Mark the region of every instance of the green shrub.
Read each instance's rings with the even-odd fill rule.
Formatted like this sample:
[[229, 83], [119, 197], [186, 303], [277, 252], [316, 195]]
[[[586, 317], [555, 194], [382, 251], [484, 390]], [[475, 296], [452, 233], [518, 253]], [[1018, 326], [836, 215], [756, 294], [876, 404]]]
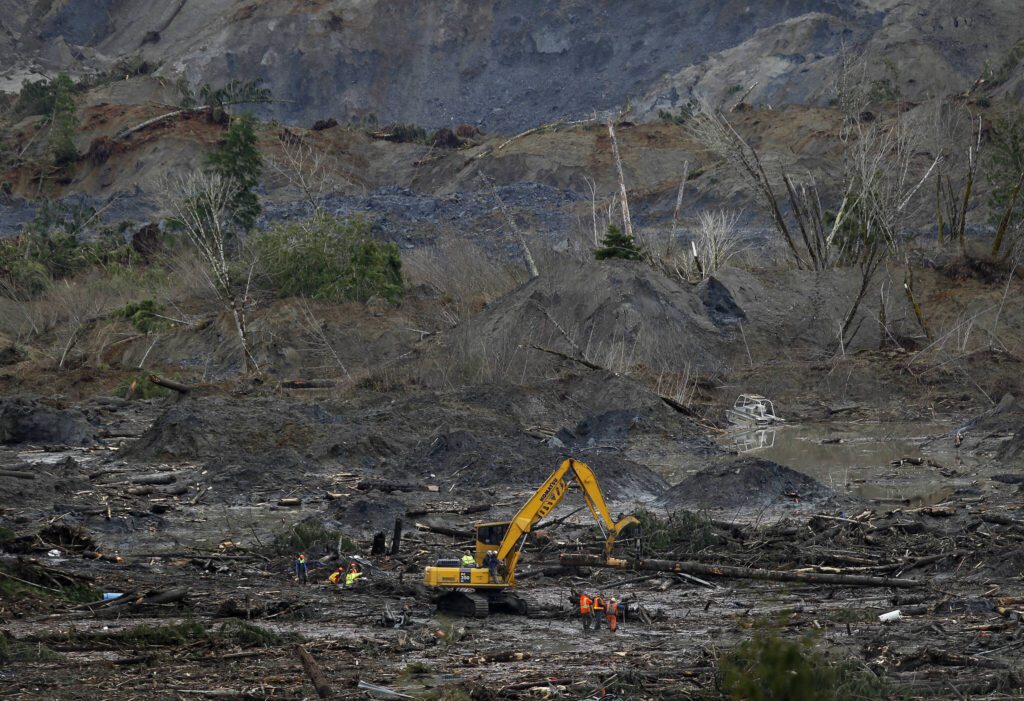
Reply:
[[44, 292], [54, 280], [66, 278], [90, 267], [103, 266], [112, 277], [128, 275], [136, 255], [132, 247], [125, 242], [123, 234], [124, 225], [106, 228], [93, 241], [82, 241], [77, 235], [95, 216], [95, 210], [91, 207], [45, 200], [38, 208], [35, 216], [16, 237], [0, 238], [0, 278], [7, 293], [20, 298], [32, 298]]
[[38, 662], [55, 661], [61, 657], [41, 643], [27, 643], [8, 638], [5, 632], [0, 631], [0, 663], [23, 662]]
[[1024, 169], [1024, 113], [1019, 109], [1007, 109], [993, 119], [990, 145], [988, 149], [989, 157], [986, 171], [989, 188], [990, 213], [994, 224], [998, 224], [1012, 202], [1013, 207], [1007, 224], [1011, 226], [1018, 220], [1024, 210], [1024, 199], [1018, 194], [1015, 200], [1013, 195]]
[[246, 232], [252, 229], [261, 211], [261, 206], [255, 190], [259, 183], [263, 168], [263, 161], [258, 146], [254, 120], [248, 116], [242, 116], [232, 121], [228, 129], [223, 142], [207, 159], [211, 171], [237, 186], [230, 203], [231, 217], [236, 224]]
[[755, 631], [753, 637], [720, 658], [718, 662], [720, 690], [734, 701], [862, 701], [890, 699], [892, 695], [886, 684], [865, 667], [850, 660], [834, 662], [815, 650], [813, 637], [805, 637], [798, 641], [787, 640], [769, 628]]
[[151, 299], [147, 299], [139, 302], [133, 302], [114, 311], [115, 315], [129, 320], [138, 331], [147, 334], [166, 330], [171, 326], [171, 322], [162, 315], [165, 310], [163, 306]]
[[121, 397], [128, 397], [129, 393], [131, 394], [130, 399], [139, 400], [145, 400], [170, 396], [173, 391], [155, 384], [150, 381], [147, 374], [142, 373], [137, 376], [119, 385], [114, 391], [115, 395]]
[[681, 125], [687, 123], [697, 112], [699, 108], [699, 103], [691, 99], [679, 107], [678, 112], [674, 113], [669, 110], [665, 110], [659, 109], [658, 116], [661, 121]]
[[641, 260], [641, 252], [633, 237], [625, 234], [616, 225], [610, 224], [606, 236], [602, 239], [601, 246], [595, 250], [595, 256], [597, 260], [603, 260], [611, 258], [619, 258], [631, 260]]
[[647, 509], [641, 508], [633, 512], [641, 524], [644, 552], [648, 554], [660, 554], [671, 553], [677, 555], [695, 553], [709, 547], [721, 544], [724, 540], [710, 520], [706, 515], [683, 510], [675, 511], [663, 519]]
[[377, 296], [396, 303], [404, 290], [399, 251], [394, 243], [381, 244], [372, 239], [367, 221], [357, 218], [336, 218], [323, 216], [299, 223], [278, 225], [255, 237], [254, 247], [276, 294], [281, 297], [302, 296], [316, 299], [364, 301]]
[[299, 642], [299, 637], [293, 634], [280, 634], [264, 628], [239, 620], [229, 620], [221, 625], [215, 636], [218, 642], [236, 645], [243, 647], [266, 647], [279, 646], [291, 642]]
[[350, 539], [339, 531], [327, 527], [321, 522], [313, 519], [298, 522], [287, 528], [276, 533], [273, 538], [268, 550], [271, 555], [294, 555], [299, 553], [327, 548], [332, 549], [339, 546], [344, 553], [356, 553], [359, 547]]
[[55, 92], [51, 81], [45, 78], [37, 81], [24, 80], [16, 102], [13, 107], [13, 113], [16, 118], [32, 115], [43, 115], [48, 116], [53, 112]]
[[79, 125], [79, 121], [73, 95], [74, 91], [74, 85], [69, 77], [62, 73], [52, 81], [53, 91], [53, 106], [49, 137], [49, 147], [54, 163], [60, 166], [73, 162], [78, 159], [79, 153], [74, 142], [74, 137]]

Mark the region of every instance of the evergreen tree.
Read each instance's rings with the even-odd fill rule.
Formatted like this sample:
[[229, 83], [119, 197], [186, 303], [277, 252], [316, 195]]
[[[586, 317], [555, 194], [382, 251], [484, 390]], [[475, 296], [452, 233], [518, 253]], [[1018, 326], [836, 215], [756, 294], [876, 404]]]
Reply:
[[595, 250], [595, 256], [597, 260], [604, 260], [610, 258], [621, 258], [631, 260], [641, 260], [641, 252], [633, 237], [625, 235], [616, 225], [610, 224], [606, 236], [602, 239], [601, 246]]
[[227, 131], [224, 142], [208, 159], [211, 170], [227, 182], [233, 183], [237, 191], [230, 204], [231, 218], [238, 226], [247, 231], [252, 229], [261, 211], [260, 203], [255, 190], [259, 182], [263, 168], [263, 160], [258, 148], [254, 124], [254, 120], [248, 115], [234, 119]]
[[73, 97], [73, 83], [67, 75], [62, 73], [52, 81], [53, 95], [53, 108], [49, 136], [49, 147], [54, 163], [59, 166], [75, 161], [80, 156], [73, 140], [79, 124], [76, 108]]

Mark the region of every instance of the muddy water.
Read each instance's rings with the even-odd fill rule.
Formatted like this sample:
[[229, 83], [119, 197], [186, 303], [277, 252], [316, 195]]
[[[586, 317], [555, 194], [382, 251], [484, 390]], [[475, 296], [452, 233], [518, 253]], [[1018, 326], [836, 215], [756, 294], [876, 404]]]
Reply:
[[951, 426], [941, 423], [876, 423], [852, 422], [847, 423], [797, 425], [726, 433], [717, 440], [721, 446], [739, 453], [771, 460], [809, 475], [837, 491], [883, 502], [908, 502], [916, 506], [938, 503], [950, 495], [958, 484], [957, 477], [964, 469], [964, 458], [957, 454], [950, 437]]

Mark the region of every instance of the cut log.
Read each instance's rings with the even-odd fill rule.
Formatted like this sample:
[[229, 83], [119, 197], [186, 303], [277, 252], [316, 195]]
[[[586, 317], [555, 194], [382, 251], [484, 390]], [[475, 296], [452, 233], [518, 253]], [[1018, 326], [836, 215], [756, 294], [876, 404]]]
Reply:
[[153, 374], [148, 377], [149, 381], [153, 384], [172, 390], [181, 394], [188, 394], [193, 388], [178, 382], [166, 379]]
[[573, 573], [573, 569], [559, 565], [557, 566], [547, 567], [517, 574], [516, 579], [520, 581], [541, 576], [561, 576]]
[[278, 506], [296, 508], [302, 506], [302, 502], [301, 498], [296, 497], [280, 498], [277, 503]]
[[396, 491], [419, 491], [423, 488], [414, 484], [389, 482], [378, 480], [363, 480], [356, 484], [356, 489], [363, 491], [376, 490], [388, 493]]
[[0, 477], [7, 477], [16, 479], [31, 480], [36, 479], [36, 474], [29, 472], [6, 470], [0, 470]]
[[415, 525], [417, 529], [442, 535], [459, 538], [475, 538], [475, 533], [471, 531], [458, 529], [442, 526], [436, 526], [427, 524], [417, 523]]
[[641, 571], [657, 571], [716, 576], [731, 578], [777, 581], [789, 581], [856, 586], [870, 586], [904, 588], [915, 588], [927, 586], [925, 582], [917, 580], [880, 577], [876, 576], [770, 570], [690, 562], [677, 562], [661, 560], [653, 560], [606, 558], [596, 555], [575, 554], [565, 553], [560, 556], [561, 565], [589, 566]]
[[174, 483], [177, 479], [176, 473], [157, 473], [159, 474], [145, 475], [130, 479], [132, 484], [141, 485], [168, 485]]
[[301, 661], [304, 669], [307, 675], [310, 679], [319, 697], [323, 699], [331, 698], [333, 692], [327, 680], [315, 660], [302, 645], [295, 645], [295, 651]]

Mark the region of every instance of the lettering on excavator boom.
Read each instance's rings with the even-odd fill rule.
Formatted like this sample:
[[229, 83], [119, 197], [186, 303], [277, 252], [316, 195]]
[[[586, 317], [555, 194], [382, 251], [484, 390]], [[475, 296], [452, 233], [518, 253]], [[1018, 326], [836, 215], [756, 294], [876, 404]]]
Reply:
[[568, 487], [567, 483], [559, 477], [554, 480], [548, 487], [541, 499], [542, 503], [537, 513], [537, 518], [543, 518], [557, 506]]

